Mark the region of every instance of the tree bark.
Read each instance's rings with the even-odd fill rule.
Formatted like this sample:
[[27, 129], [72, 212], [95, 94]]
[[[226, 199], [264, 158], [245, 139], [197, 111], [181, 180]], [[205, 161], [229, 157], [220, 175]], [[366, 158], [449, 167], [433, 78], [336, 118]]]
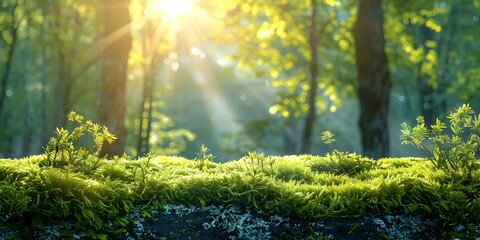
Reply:
[[128, 58], [132, 43], [131, 31], [130, 29], [129, 0], [104, 0], [100, 9], [103, 11], [104, 23], [104, 40], [105, 44], [103, 52], [103, 65], [101, 82], [100, 109], [100, 117], [101, 123], [109, 128], [109, 131], [115, 135], [118, 139], [112, 144], [104, 144], [100, 154], [102, 156], [118, 156], [123, 154], [125, 141], [125, 128], [124, 124], [126, 107], [126, 74]]
[[317, 61], [318, 57], [317, 48], [318, 43], [317, 24], [317, 5], [316, 0], [311, 0], [312, 7], [311, 18], [310, 34], [309, 39], [309, 44], [311, 56], [310, 64], [309, 68], [310, 72], [309, 86], [310, 85], [308, 100], [309, 110], [307, 116], [305, 120], [305, 124], [302, 141], [302, 153], [309, 153], [311, 145], [313, 129], [316, 117], [316, 108], [317, 82], [317, 77], [318, 67]]
[[391, 84], [389, 78], [389, 74], [385, 49], [385, 43], [383, 25], [382, 0], [360, 0], [357, 19], [352, 32], [355, 39], [356, 58], [359, 84], [357, 90], [361, 110], [359, 123], [362, 139], [363, 155], [376, 159], [389, 156], [389, 138], [387, 118], [388, 113], [389, 97]]

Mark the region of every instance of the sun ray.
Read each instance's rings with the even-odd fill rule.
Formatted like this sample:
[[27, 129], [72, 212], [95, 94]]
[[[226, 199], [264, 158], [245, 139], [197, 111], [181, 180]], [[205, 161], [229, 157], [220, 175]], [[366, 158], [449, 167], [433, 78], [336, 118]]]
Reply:
[[[213, 7], [195, 0], [144, 0], [146, 4], [139, 23], [140, 28], [149, 21], [154, 30], [149, 36], [151, 43], [161, 41], [164, 47], [161, 53], [150, 50], [149, 54], [159, 54], [159, 62], [165, 64], [159, 73], [163, 74], [160, 78], [169, 94], [165, 96], [165, 100], [169, 102], [174, 113], [183, 115], [188, 114], [185, 103], [189, 98], [181, 95], [188, 89], [180, 89], [176, 87], [186, 80], [191, 84], [183, 86], [193, 89], [199, 94], [200, 101], [195, 103], [187, 103], [203, 105], [208, 114], [219, 128], [215, 128], [215, 135], [219, 138], [227, 131], [234, 131], [242, 128], [235, 121], [238, 117], [229, 104], [229, 100], [225, 94], [213, 67], [216, 61], [211, 59], [219, 56], [210, 52], [211, 48], [210, 43], [212, 38], [223, 39], [221, 31], [219, 32], [221, 21], [212, 11]], [[188, 80], [179, 78], [189, 78]]]

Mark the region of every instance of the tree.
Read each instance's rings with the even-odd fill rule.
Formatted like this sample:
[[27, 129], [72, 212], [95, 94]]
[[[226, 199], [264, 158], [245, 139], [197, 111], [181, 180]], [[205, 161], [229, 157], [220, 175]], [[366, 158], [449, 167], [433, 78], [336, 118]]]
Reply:
[[334, 112], [342, 104], [343, 94], [350, 94], [348, 85], [352, 84], [352, 77], [347, 74], [348, 65], [353, 64], [348, 48], [349, 40], [345, 35], [345, 25], [339, 21], [350, 13], [344, 11], [341, 18], [336, 14], [342, 10], [332, 0], [315, 1], [307, 0], [298, 2], [278, 1], [271, 1], [251, 2], [239, 1], [226, 20], [226, 31], [234, 34], [230, 41], [235, 43], [236, 52], [230, 57], [238, 61], [238, 67], [252, 71], [256, 78], [269, 81], [276, 89], [278, 101], [270, 107], [269, 112], [282, 116], [282, 134], [285, 144], [284, 154], [296, 154], [302, 152], [307, 153], [311, 151], [310, 147], [314, 141], [316, 120], [318, 116], [330, 111]]
[[146, 15], [147, 4], [146, 0], [141, 0], [142, 10], [142, 15], [141, 15], [143, 24], [141, 37], [142, 47], [142, 58], [141, 67], [143, 78], [143, 93], [140, 105], [140, 111], [139, 118], [140, 116], [138, 135], [137, 156], [141, 156], [149, 152], [150, 148], [150, 142], [149, 144], [152, 122], [152, 118], [154, 87], [153, 77], [151, 73], [151, 68], [156, 56], [154, 53], [154, 46], [151, 46], [152, 34], [152, 28], [151, 23]]
[[362, 137], [363, 154], [374, 159], [389, 156], [389, 139], [387, 119], [390, 88], [391, 87], [385, 49], [385, 42], [383, 26], [382, 0], [360, 0], [358, 12], [357, 20], [352, 31], [355, 39], [356, 56], [358, 76], [358, 86], [357, 91], [360, 102], [361, 113], [360, 114], [359, 125]]
[[8, 27], [10, 31], [9, 33], [10, 37], [10, 44], [3, 70], [3, 73], [0, 80], [0, 125], [2, 122], [2, 115], [4, 107], [4, 103], [6, 95], [8, 82], [12, 66], [14, 53], [18, 39], [17, 34], [18, 29], [18, 25], [16, 17], [16, 11], [18, 4], [18, 0], [16, 0], [11, 7], [10, 15], [8, 19], [10, 24]]
[[317, 113], [316, 110], [316, 102], [318, 85], [317, 81], [318, 65], [318, 51], [317, 47], [318, 43], [317, 16], [317, 0], [311, 0], [311, 11], [310, 26], [309, 41], [310, 53], [311, 57], [309, 65], [309, 71], [310, 75], [309, 80], [309, 84], [308, 103], [309, 107], [307, 115], [305, 119], [303, 136], [301, 149], [302, 153], [310, 153], [310, 148], [311, 146], [313, 129]]
[[125, 98], [126, 92], [126, 73], [129, 53], [131, 48], [132, 40], [130, 27], [129, 0], [104, 0], [100, 8], [102, 12], [104, 28], [103, 40], [104, 44], [101, 83], [100, 110], [100, 116], [101, 124], [108, 127], [109, 131], [118, 138], [112, 145], [104, 144], [101, 153], [102, 156], [108, 155], [112, 156], [117, 155], [122, 155], [124, 151], [125, 137], [125, 128], [124, 124], [126, 104]]
[[[54, 93], [48, 97], [53, 99], [55, 106], [52, 110], [54, 120], [47, 129], [52, 132], [57, 127], [66, 127], [68, 113], [73, 110], [86, 114], [82, 107], [87, 104], [83, 101], [88, 101], [97, 97], [96, 85], [95, 79], [98, 78], [99, 71], [91, 71], [91, 67], [99, 62], [99, 52], [95, 47], [95, 42], [100, 33], [99, 20], [94, 11], [84, 11], [95, 6], [91, 0], [53, 0], [45, 4], [36, 3], [39, 6], [31, 6], [41, 8], [43, 23], [38, 26], [31, 26], [30, 29], [33, 33], [39, 30], [45, 33], [38, 37], [38, 41], [37, 46], [32, 46], [32, 51], [39, 47], [43, 49], [45, 58], [40, 61], [46, 61], [50, 64], [46, 64], [47, 69], [42, 69], [48, 73], [53, 73], [53, 76], [47, 77], [56, 80], [49, 85], [45, 85], [46, 90], [51, 88]], [[37, 30], [38, 27], [42, 28]]]
[[[51, 28], [57, 30], [52, 32], [56, 47], [57, 59], [58, 66], [57, 73], [58, 74], [56, 87], [57, 89], [55, 97], [55, 103], [58, 105], [55, 109], [55, 118], [56, 120], [55, 127], [64, 127], [67, 121], [67, 115], [69, 111], [71, 111], [69, 103], [71, 96], [73, 81], [71, 74], [72, 64], [70, 60], [73, 56], [71, 54], [70, 48], [66, 40], [67, 32], [65, 17], [65, 12], [62, 11], [63, 2], [59, 0], [54, 0], [52, 3], [52, 12], [53, 16], [51, 19]], [[73, 28], [74, 34], [78, 33], [77, 28]]]

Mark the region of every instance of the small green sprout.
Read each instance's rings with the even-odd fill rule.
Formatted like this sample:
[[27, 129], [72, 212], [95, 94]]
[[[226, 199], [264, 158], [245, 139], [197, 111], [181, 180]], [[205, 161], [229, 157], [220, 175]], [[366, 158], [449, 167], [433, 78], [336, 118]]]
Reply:
[[328, 144], [330, 148], [330, 151], [332, 151], [332, 143], [335, 142], [335, 136], [331, 131], [327, 130], [327, 131], [322, 132], [321, 140], [325, 143], [323, 144]]
[[213, 154], [209, 153], [209, 150], [203, 143], [200, 147], [198, 154], [197, 152], [197, 156], [194, 160], [198, 163], [196, 164], [198, 168], [205, 171], [207, 169], [208, 165], [209, 162], [213, 162], [213, 160], [215, 157]]

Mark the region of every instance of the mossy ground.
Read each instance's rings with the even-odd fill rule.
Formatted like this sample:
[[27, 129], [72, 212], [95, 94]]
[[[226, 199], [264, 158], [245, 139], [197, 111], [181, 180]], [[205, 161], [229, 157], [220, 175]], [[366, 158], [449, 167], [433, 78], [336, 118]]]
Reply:
[[[469, 180], [437, 170], [425, 159], [411, 158], [392, 158], [375, 161], [352, 154], [336, 153], [325, 157], [309, 156], [264, 157], [258, 154], [251, 154], [240, 160], [223, 163], [215, 163], [204, 160], [191, 160], [175, 157], [148, 157], [136, 160], [121, 158], [103, 160], [93, 157], [76, 161], [74, 165], [68, 165], [58, 168], [46, 167], [44, 156], [35, 156], [18, 160], [0, 160], [0, 220], [5, 229], [9, 229], [13, 238], [27, 238], [56, 225], [58, 238], [79, 237], [103, 239], [131, 235], [139, 220], [129, 216], [134, 212], [143, 219], [157, 217], [170, 204], [207, 209], [213, 206], [232, 206], [262, 219], [276, 215], [305, 223], [322, 221], [324, 226], [331, 222], [339, 222], [339, 227], [348, 224], [348, 233], [355, 234], [356, 229], [362, 229], [362, 221], [347, 223], [368, 217], [373, 221], [377, 219], [387, 223], [387, 215], [391, 221], [400, 221], [402, 217], [409, 221], [414, 217], [435, 221], [434, 227], [436, 236], [448, 238], [450, 233], [462, 237], [477, 238], [480, 219], [480, 170], [475, 170]], [[145, 225], [154, 231], [175, 229], [174, 225], [157, 220], [146, 220]], [[277, 239], [294, 239], [297, 232], [303, 238], [309, 230], [312, 235], [316, 230], [311, 227], [303, 229], [284, 228], [292, 234]], [[212, 219], [206, 213], [196, 212], [186, 224], [198, 224], [202, 218]], [[198, 229], [198, 235], [203, 233], [203, 229]], [[461, 231], [454, 230], [462, 225]], [[390, 237], [387, 230], [384, 237]]]

